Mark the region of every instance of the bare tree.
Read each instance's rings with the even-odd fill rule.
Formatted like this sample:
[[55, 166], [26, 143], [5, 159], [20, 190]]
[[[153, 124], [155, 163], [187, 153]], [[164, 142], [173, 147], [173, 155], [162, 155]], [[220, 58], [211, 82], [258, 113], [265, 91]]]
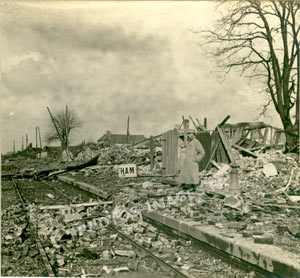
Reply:
[[249, 77], [250, 81], [255, 81], [260, 87], [260, 91], [268, 94], [269, 100], [265, 107], [272, 103], [280, 117], [286, 135], [287, 141], [286, 148], [292, 148], [297, 142], [297, 137], [299, 137], [299, 113], [300, 75], [300, 51], [299, 47], [300, 33], [300, 1], [289, 0], [275, 1], [246, 0], [231, 2], [225, 1], [219, 4], [226, 12], [217, 19], [214, 30], [205, 30], [199, 32], [205, 36], [205, 45], [208, 54], [217, 59], [219, 66], [225, 70], [225, 75], [234, 68], [240, 71], [241, 75]]
[[66, 150], [67, 154], [69, 154], [68, 147], [69, 147], [70, 139], [70, 135], [71, 131], [82, 126], [82, 123], [79, 117], [73, 109], [69, 110], [67, 106], [66, 105], [66, 110], [62, 109], [57, 112], [53, 115], [51, 113], [48, 107], [47, 108], [51, 117], [51, 121], [47, 132], [45, 138], [47, 143], [55, 142], [56, 141], [60, 141], [61, 143], [62, 150]]

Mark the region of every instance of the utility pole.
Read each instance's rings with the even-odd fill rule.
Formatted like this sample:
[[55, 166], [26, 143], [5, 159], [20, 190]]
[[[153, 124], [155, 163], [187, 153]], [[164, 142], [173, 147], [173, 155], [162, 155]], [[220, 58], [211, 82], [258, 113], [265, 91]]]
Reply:
[[25, 146], [27, 149], [28, 145], [28, 136], [26, 132]]
[[15, 152], [15, 138], [13, 141], [13, 152], [15, 155], [16, 150]]
[[22, 151], [24, 151], [24, 137], [22, 137]]
[[68, 152], [68, 144], [69, 146], [68, 137], [68, 107], [66, 104], [66, 124], [65, 128], [66, 136], [66, 148], [67, 150], [66, 151]]
[[38, 148], [38, 129], [36, 125], [36, 148]]
[[42, 144], [40, 131], [40, 127], [38, 125], [38, 131], [39, 139], [40, 147], [42, 150]]
[[127, 132], [126, 141], [127, 145], [129, 142], [129, 134], [130, 136], [129, 129], [129, 125], [130, 117], [128, 114], [127, 128]]

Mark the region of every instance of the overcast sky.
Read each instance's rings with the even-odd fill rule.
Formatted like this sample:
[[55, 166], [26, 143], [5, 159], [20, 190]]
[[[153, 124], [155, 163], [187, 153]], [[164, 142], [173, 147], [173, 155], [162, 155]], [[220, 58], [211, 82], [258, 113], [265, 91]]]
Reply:
[[196, 117], [202, 122], [204, 117], [208, 117], [208, 127], [211, 129], [227, 115], [231, 115], [230, 123], [235, 123], [243, 121], [264, 121], [280, 127], [277, 115], [270, 110], [269, 116], [274, 118], [259, 118], [257, 109], [264, 103], [264, 96], [254, 93], [247, 80], [232, 72], [222, 84], [214, 62], [203, 55], [203, 51], [198, 45], [202, 40], [201, 36], [190, 31], [202, 28], [211, 28], [216, 15], [214, 2], [84, 2], [10, 2], [2, 5], [2, 47], [1, 51], [2, 67], [1, 154], [12, 150], [14, 138], [17, 149], [21, 149], [23, 137], [28, 134], [30, 142], [35, 143], [35, 126], [39, 126], [43, 138], [48, 127], [50, 119], [46, 107], [48, 106], [54, 112], [68, 105], [69, 109], [74, 109], [83, 121], [83, 127], [72, 134], [72, 143], [77, 144], [85, 140], [96, 140], [108, 130], [114, 133], [126, 133], [127, 116], [130, 115], [130, 134], [156, 135], [173, 128], [175, 124], [181, 124], [182, 115]]

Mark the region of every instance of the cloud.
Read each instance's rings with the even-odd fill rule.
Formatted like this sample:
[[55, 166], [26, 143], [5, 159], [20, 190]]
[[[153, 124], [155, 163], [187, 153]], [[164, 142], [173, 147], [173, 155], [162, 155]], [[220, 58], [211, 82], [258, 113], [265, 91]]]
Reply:
[[[73, 133], [72, 143], [77, 144], [86, 139], [97, 139], [107, 130], [117, 133], [126, 133], [127, 116], [130, 115], [130, 134], [155, 135], [172, 128], [176, 124], [181, 123], [181, 115], [196, 117], [201, 121], [206, 116], [211, 129], [228, 114], [232, 115], [232, 122], [250, 120], [254, 117], [255, 101], [250, 102], [249, 88], [245, 80], [234, 74], [221, 85], [214, 73], [215, 68], [212, 63], [203, 57], [197, 43], [199, 39], [189, 32], [184, 20], [185, 16], [180, 8], [175, 16], [182, 21], [174, 27], [172, 16], [161, 18], [154, 9], [152, 14], [148, 9], [148, 16], [143, 19], [148, 24], [142, 25], [121, 23], [112, 14], [110, 22], [101, 20], [102, 8], [92, 12], [87, 9], [60, 9], [25, 8], [13, 8], [5, 15], [3, 33], [3, 64], [2, 81], [3, 85], [2, 102], [2, 145], [5, 150], [10, 148], [13, 138], [20, 140], [27, 132], [30, 138], [35, 138], [35, 126], [40, 126], [42, 135], [46, 132], [50, 119], [46, 107], [48, 105], [53, 113], [67, 105], [70, 109], [74, 109], [83, 121], [83, 127]], [[137, 17], [131, 9], [126, 17]], [[115, 7], [113, 11], [120, 11]]]

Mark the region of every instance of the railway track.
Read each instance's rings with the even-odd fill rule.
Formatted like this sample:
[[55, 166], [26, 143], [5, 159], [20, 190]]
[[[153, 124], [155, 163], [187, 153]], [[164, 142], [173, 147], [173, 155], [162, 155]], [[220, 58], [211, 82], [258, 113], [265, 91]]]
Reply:
[[[81, 207], [74, 208], [71, 204], [89, 200], [93, 195], [82, 190], [56, 181], [52, 183], [35, 181], [12, 180], [22, 210], [26, 212], [26, 218], [28, 222], [28, 228], [31, 232], [48, 277], [60, 276], [85, 277], [109, 277], [117, 275], [119, 277], [159, 277], [183, 277], [188, 278], [199, 277], [256, 277], [252, 276], [247, 276], [250, 270], [241, 269], [224, 262], [220, 258], [216, 259], [206, 252], [193, 248], [190, 239], [177, 238], [163, 230], [156, 229], [152, 225], [145, 223], [120, 223], [116, 226], [111, 223], [107, 226], [90, 225], [91, 220], [111, 214], [111, 210], [105, 207], [92, 213], [87, 209], [80, 213]], [[71, 206], [71, 212], [66, 213], [54, 209], [55, 205], [63, 207], [67, 204], [66, 208]], [[42, 211], [37, 210], [38, 205], [43, 205], [47, 202], [49, 209]], [[84, 214], [79, 218], [65, 223], [62, 219], [78, 216]], [[56, 225], [55, 229], [47, 224], [50, 220], [51, 225]], [[31, 209], [34, 203], [33, 218]], [[49, 198], [50, 194], [54, 198]]]
[[[73, 246], [72, 251], [73, 255], [78, 257], [77, 264], [73, 264], [73, 268], [69, 270], [62, 268], [59, 270], [67, 270], [63, 273], [67, 276], [92, 276], [96, 277], [101, 276], [106, 276], [112, 273], [126, 271], [134, 271], [146, 277], [147, 273], [152, 272], [148, 265], [157, 270], [161, 277], [170, 277], [170, 273], [176, 275], [171, 275], [171, 277], [190, 277], [172, 267], [135, 242], [112, 226], [110, 224], [109, 228], [101, 230], [102, 238], [100, 246], [89, 242], [89, 248], [82, 246]], [[26, 190], [31, 192], [32, 188], [39, 190], [38, 185], [41, 185], [41, 183], [32, 185], [32, 181], [28, 182], [12, 180], [15, 191], [22, 208], [25, 211], [28, 231], [33, 237], [41, 259], [49, 277], [61, 276], [62, 272], [59, 273], [58, 269], [55, 265], [55, 261], [52, 260], [47, 251], [49, 251], [36, 231], [37, 227], [30, 221], [30, 210], [28, 207], [30, 201], [23, 196], [30, 195]], [[47, 185], [53, 192], [49, 193], [50, 190], [43, 194], [51, 194], [55, 191], [59, 196], [63, 196], [71, 202], [72, 198], [59, 189], [55, 188], [47, 182], [43, 182], [43, 185]], [[44, 197], [37, 201], [37, 196], [31, 196], [31, 201], [42, 205]], [[53, 194], [54, 198], [60, 203], [61, 201]], [[93, 273], [88, 273], [89, 269], [93, 269]], [[108, 266], [115, 266], [110, 270]], [[100, 259], [99, 252], [103, 253]], [[130, 268], [123, 266], [130, 265]], [[110, 242], [114, 242], [112, 247]], [[122, 239], [125, 239], [126, 245]], [[117, 237], [120, 239], [116, 241]], [[103, 254], [106, 259], [103, 258]]]

